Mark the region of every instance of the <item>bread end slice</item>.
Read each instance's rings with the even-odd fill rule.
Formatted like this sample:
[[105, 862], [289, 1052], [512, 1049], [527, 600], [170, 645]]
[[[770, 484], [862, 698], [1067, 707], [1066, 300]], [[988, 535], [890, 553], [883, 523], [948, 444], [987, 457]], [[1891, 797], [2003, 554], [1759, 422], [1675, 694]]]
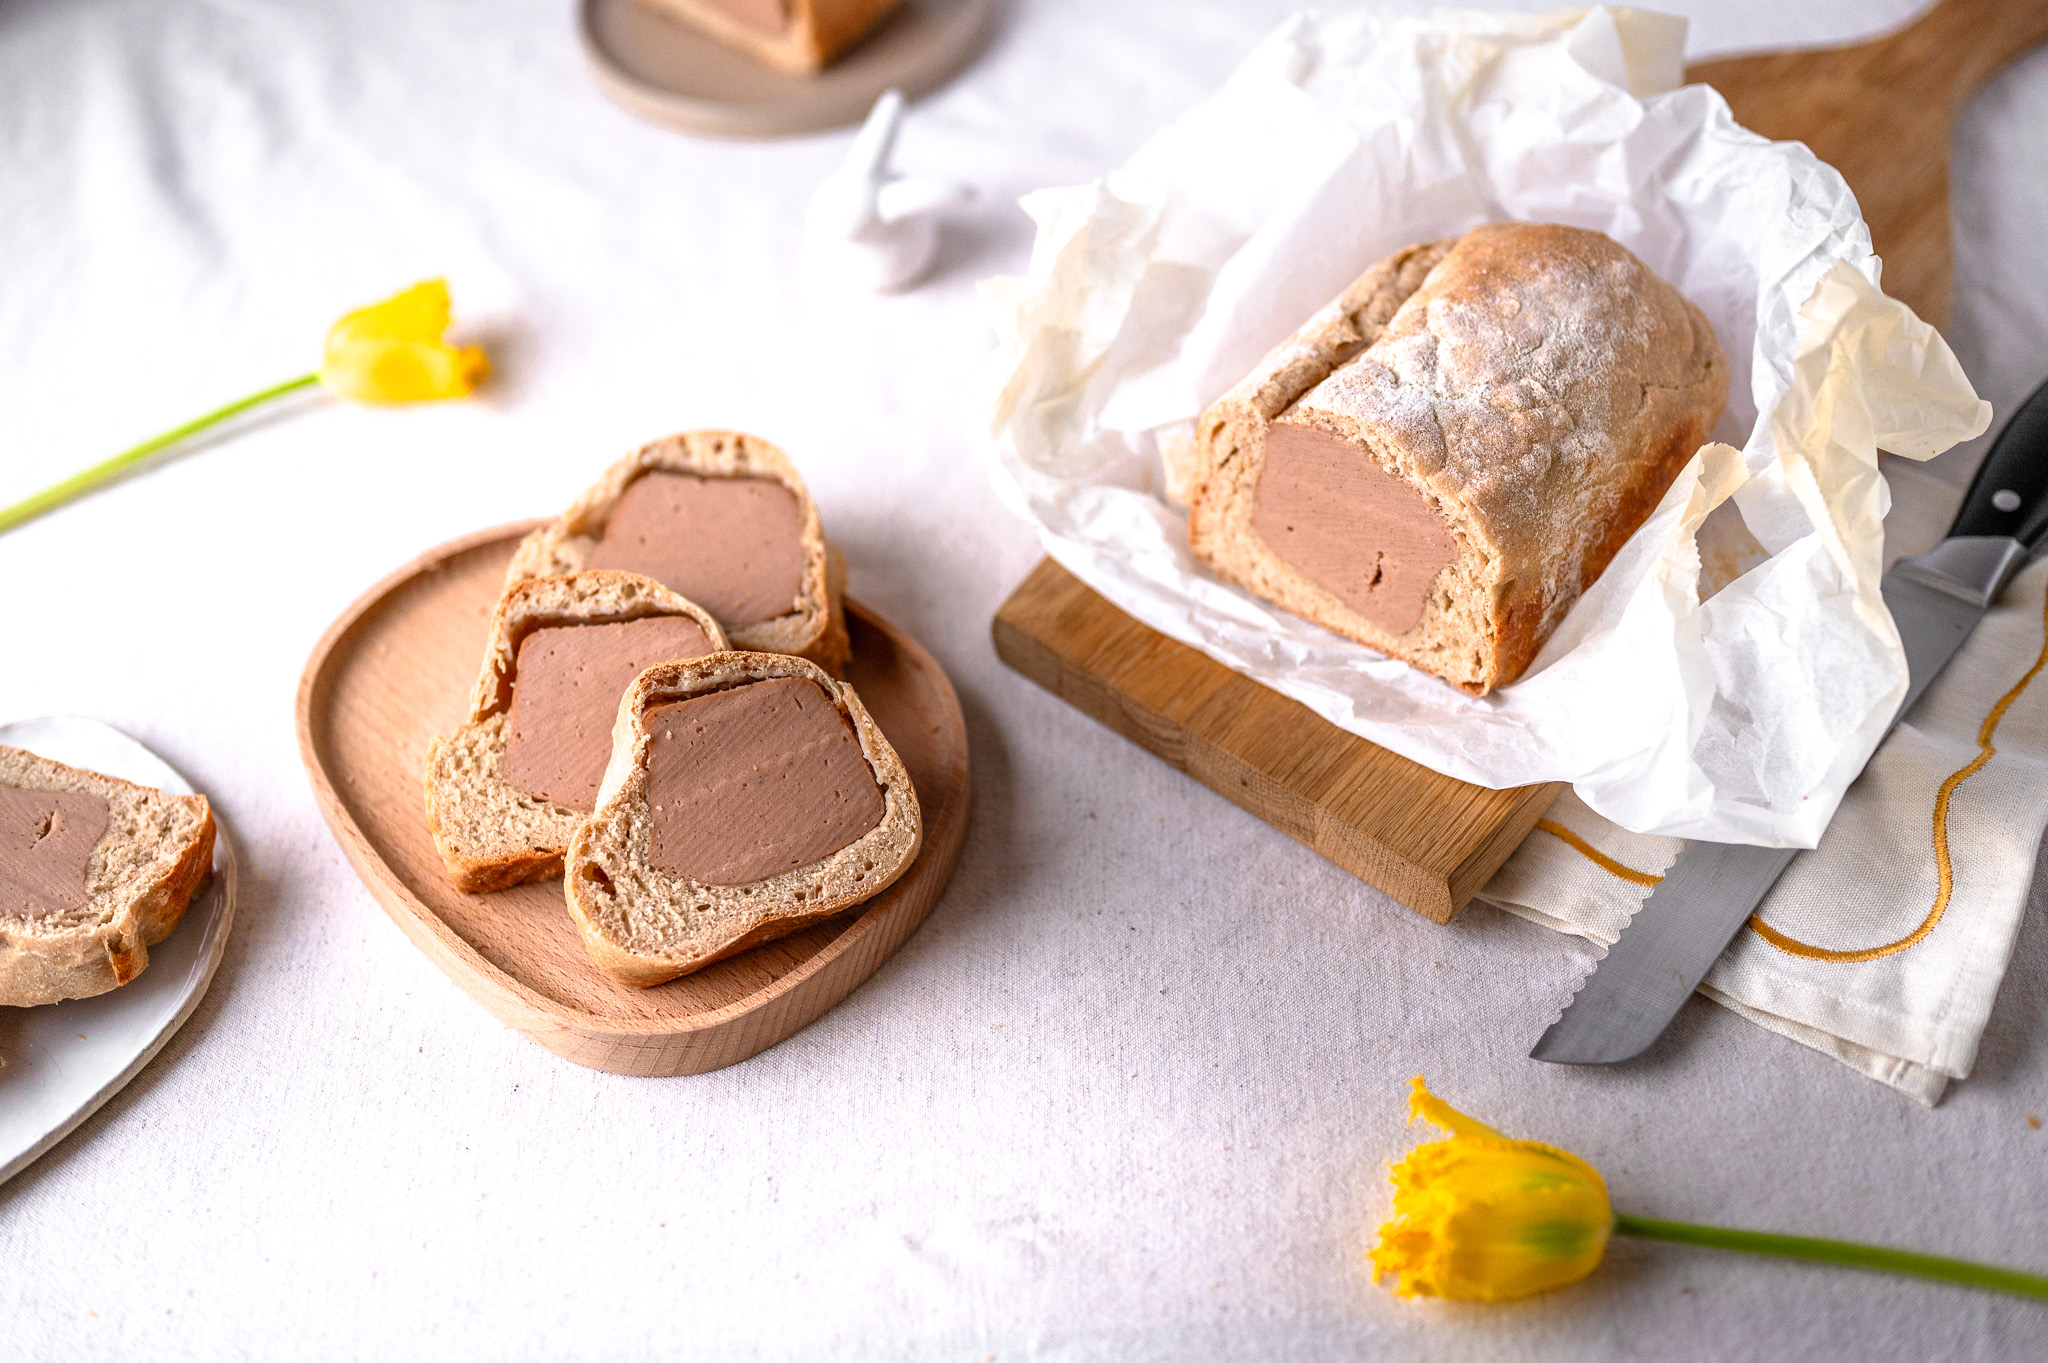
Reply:
[[[787, 655], [731, 652], [656, 666], [643, 673], [621, 700], [613, 738], [613, 750], [596, 811], [573, 837], [564, 867], [566, 900], [594, 963], [610, 977], [637, 988], [659, 985], [753, 946], [794, 932], [870, 899], [896, 881], [913, 862], [921, 846], [922, 828], [918, 799], [904, 765], [849, 684], [835, 680], [810, 661]], [[662, 871], [649, 856], [653, 822], [649, 801], [649, 708], [775, 678], [804, 678], [816, 683], [852, 730], [882, 795], [880, 822], [846, 846], [812, 863], [741, 885], [708, 884]]]
[[[1251, 373], [1206, 409], [1198, 420], [1189, 513], [1189, 541], [1192, 552], [1221, 576], [1294, 613], [1394, 656], [1404, 656], [1399, 638], [1364, 618], [1327, 588], [1282, 559], [1252, 528], [1259, 482], [1264, 471], [1268, 432], [1299, 400], [1372, 345], [1458, 242], [1452, 238], [1410, 245], [1377, 262], [1291, 336], [1268, 353]], [[1430, 669], [1471, 694], [1484, 692], [1485, 659], [1477, 657]]]
[[30, 918], [0, 913], [0, 1005], [31, 1006], [99, 995], [131, 981], [148, 965], [148, 947], [162, 941], [176, 927], [211, 868], [216, 826], [205, 796], [180, 796], [65, 765], [17, 748], [0, 746], [0, 784], [17, 788], [94, 795], [108, 802], [108, 826], [87, 863], [85, 904], [79, 909]]
[[587, 814], [537, 797], [510, 784], [503, 771], [519, 644], [536, 629], [568, 625], [616, 623], [661, 616], [683, 616], [696, 622], [716, 651], [727, 647], [720, 625], [699, 607], [650, 579], [610, 570], [594, 570], [565, 576], [530, 578], [506, 589], [493, 614], [483, 663], [465, 723], [451, 735], [436, 737], [430, 745], [424, 775], [426, 814], [432, 835], [453, 883], [464, 892], [482, 893], [559, 876], [571, 835]]

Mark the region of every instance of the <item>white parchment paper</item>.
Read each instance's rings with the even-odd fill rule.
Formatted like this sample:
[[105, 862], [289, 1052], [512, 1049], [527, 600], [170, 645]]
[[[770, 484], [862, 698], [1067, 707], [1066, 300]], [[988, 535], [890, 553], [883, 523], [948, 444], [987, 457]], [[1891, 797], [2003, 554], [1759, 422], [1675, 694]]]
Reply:
[[[994, 361], [991, 468], [998, 489], [1061, 563], [1136, 618], [1303, 702], [1334, 723], [1437, 770], [1490, 787], [1566, 779], [1593, 809], [1633, 831], [1812, 847], [1904, 694], [1905, 659], [1878, 590], [1886, 492], [1876, 450], [1923, 459], [1984, 430], [1990, 417], [1940, 336], [1879, 289], [1880, 264], [1846, 182], [1799, 144], [1771, 143], [1738, 127], [1715, 91], [1681, 81], [1684, 21], [1638, 11], [1593, 8], [1542, 15], [1297, 15], [1271, 34], [1217, 93], [1161, 132], [1101, 182], [1026, 196], [1039, 230], [1028, 275], [985, 282], [1002, 341]], [[1197, 413], [1362, 270], [1397, 247], [1511, 217], [1598, 229], [1622, 242], [1707, 311], [1731, 360], [1732, 392], [1721, 426], [1515, 684], [1479, 700], [1225, 585], [1191, 557], [1164, 470], [1186, 449]]]

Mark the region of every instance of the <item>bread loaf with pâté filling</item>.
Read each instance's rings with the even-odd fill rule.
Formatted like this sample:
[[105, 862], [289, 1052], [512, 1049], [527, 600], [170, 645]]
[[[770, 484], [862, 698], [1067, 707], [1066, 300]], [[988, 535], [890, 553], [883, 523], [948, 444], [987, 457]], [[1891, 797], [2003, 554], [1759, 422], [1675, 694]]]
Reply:
[[1704, 313], [1624, 248], [1597, 231], [1514, 221], [1475, 228], [1462, 237], [1407, 247], [1373, 266], [1200, 417], [1188, 532], [1194, 555], [1258, 596], [1480, 696], [1516, 680], [1569, 609], [1645, 519], [1720, 418], [1729, 388], [1728, 362]]

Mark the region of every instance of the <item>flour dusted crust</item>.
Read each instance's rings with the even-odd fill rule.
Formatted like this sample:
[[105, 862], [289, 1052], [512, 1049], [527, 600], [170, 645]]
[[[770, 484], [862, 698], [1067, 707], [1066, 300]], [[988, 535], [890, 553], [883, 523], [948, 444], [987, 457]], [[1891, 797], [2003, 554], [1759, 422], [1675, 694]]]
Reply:
[[825, 540], [816, 507], [794, 465], [780, 449], [759, 437], [723, 430], [685, 432], [649, 443], [617, 462], [556, 521], [524, 538], [508, 567], [507, 586], [531, 577], [575, 573], [585, 566], [621, 497], [636, 478], [658, 470], [709, 477], [759, 477], [779, 482], [794, 494], [801, 510], [804, 563], [801, 595], [787, 614], [732, 629], [728, 636], [734, 648], [793, 654], [810, 659], [837, 677], [851, 649], [843, 612], [844, 562]]
[[453, 883], [464, 892], [480, 893], [561, 875], [563, 854], [586, 813], [538, 798], [511, 784], [502, 773], [519, 643], [535, 630], [565, 625], [606, 624], [664, 616], [682, 616], [697, 622], [715, 651], [728, 645], [718, 623], [699, 607], [651, 579], [625, 572], [594, 570], [574, 574], [522, 580], [505, 589], [492, 616], [484, 658], [465, 723], [452, 734], [433, 739], [423, 772], [428, 825]]
[[743, 22], [705, 0], [639, 0], [642, 4], [692, 25], [774, 69], [796, 75], [814, 75], [895, 8], [899, 0], [785, 0], [786, 27], [781, 33], [769, 33]]
[[[643, 672], [620, 701], [610, 760], [593, 815], [575, 834], [565, 863], [566, 900], [595, 965], [628, 986], [651, 987], [837, 914], [882, 892], [912, 864], [922, 843], [921, 811], [903, 763], [852, 689], [803, 659], [786, 655], [728, 652], [658, 665]], [[647, 800], [650, 737], [644, 720], [649, 707], [780, 676], [816, 681], [852, 728], [883, 795], [884, 813], [876, 826], [842, 849], [818, 861], [749, 884], [717, 887], [663, 872], [653, 865], [648, 852], [652, 822]]]
[[108, 802], [108, 825], [86, 868], [86, 902], [79, 909], [30, 918], [0, 913], [0, 1006], [31, 1006], [99, 995], [135, 979], [148, 965], [148, 947], [162, 941], [176, 927], [211, 868], [216, 827], [205, 796], [179, 796], [55, 762], [20, 749], [0, 745], [0, 784], [22, 789], [94, 795]]
[[[1727, 361], [1704, 314], [1625, 249], [1600, 233], [1552, 225], [1501, 222], [1455, 239], [1408, 247], [1374, 266], [1203, 414], [1197, 429], [1196, 482], [1190, 501], [1190, 547], [1220, 573], [1284, 608], [1481, 695], [1518, 678], [1565, 613], [1651, 511], [1720, 418], [1730, 382]], [[1419, 622], [1392, 634], [1280, 558], [1252, 528], [1268, 428], [1281, 419], [1337, 435], [1423, 497], [1441, 515], [1457, 551], [1433, 582]]]

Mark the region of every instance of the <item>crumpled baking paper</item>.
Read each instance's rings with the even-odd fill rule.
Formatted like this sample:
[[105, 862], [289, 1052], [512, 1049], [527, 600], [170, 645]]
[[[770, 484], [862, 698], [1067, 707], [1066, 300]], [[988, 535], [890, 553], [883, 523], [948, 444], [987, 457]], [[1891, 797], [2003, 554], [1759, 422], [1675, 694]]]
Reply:
[[[1028, 274], [984, 282], [1001, 341], [993, 362], [990, 463], [996, 488], [1060, 563], [1137, 619], [1302, 702], [1337, 725], [1446, 774], [1493, 788], [1564, 779], [1597, 812], [1633, 831], [1810, 848], [1879, 740], [1907, 684], [1904, 654], [1879, 592], [1885, 489], [1877, 448], [1921, 460], [1985, 430], [1990, 416], [1940, 336], [1879, 288], [1880, 266], [1848, 185], [1800, 144], [1769, 142], [1737, 126], [1718, 93], [1682, 81], [1683, 20], [1598, 7], [1543, 15], [1296, 15], [1266, 39], [1222, 87], [1096, 184], [1036, 191], [1021, 202], [1039, 227]], [[1720, 427], [1515, 684], [1479, 699], [1275, 608], [1216, 578], [1187, 551], [1185, 517], [1164, 495], [1200, 411], [1367, 266], [1396, 248], [1504, 218], [1556, 222], [1608, 232], [1705, 310], [1730, 357], [1733, 390]]]

